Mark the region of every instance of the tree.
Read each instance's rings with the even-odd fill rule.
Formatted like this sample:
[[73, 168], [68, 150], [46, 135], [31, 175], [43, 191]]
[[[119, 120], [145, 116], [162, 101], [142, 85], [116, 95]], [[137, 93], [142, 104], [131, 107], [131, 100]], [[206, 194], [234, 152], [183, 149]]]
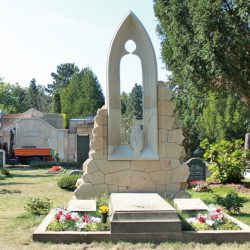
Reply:
[[137, 119], [142, 119], [143, 117], [143, 99], [142, 101], [143, 94], [143, 90], [142, 85], [138, 85], [137, 82], [134, 87], [133, 87], [131, 92], [129, 96], [129, 100], [128, 104], [127, 111], [126, 110], [128, 116], [133, 117]]
[[0, 82], [0, 110], [1, 110], [5, 113], [18, 113], [22, 112], [26, 110], [26, 105], [24, 100], [26, 95], [26, 91], [23, 87], [22, 89], [18, 84], [12, 84], [8, 83]]
[[63, 88], [67, 87], [74, 74], [79, 72], [79, 68], [73, 63], [65, 63], [57, 66], [56, 74], [55, 72], [50, 73], [53, 79], [53, 83], [52, 84], [48, 84], [47, 89], [47, 91], [51, 94], [55, 94], [53, 93], [60, 92]]
[[32, 108], [39, 109], [38, 104], [38, 99], [39, 93], [38, 88], [36, 84], [36, 80], [34, 78], [30, 81], [29, 86], [27, 90], [26, 101], [28, 108]]
[[39, 110], [43, 112], [49, 112], [51, 104], [51, 98], [45, 93], [45, 89], [43, 86], [39, 85], [36, 84], [36, 80], [33, 78], [30, 83], [29, 87], [27, 89], [27, 94], [26, 94], [24, 102], [26, 103], [26, 107], [29, 108], [34, 108]]
[[52, 111], [56, 113], [61, 113], [61, 99], [60, 94], [59, 92], [55, 92], [53, 96], [52, 102], [53, 100], [52, 106], [53, 104], [52, 108]]
[[123, 116], [126, 112], [128, 107], [129, 99], [129, 94], [128, 94], [123, 91], [120, 97], [121, 99], [121, 113]]
[[74, 74], [72, 79], [66, 88], [61, 91], [61, 96], [62, 112], [67, 114], [69, 118], [74, 117], [79, 117], [91, 115], [95, 114], [98, 108], [102, 107], [104, 103], [104, 98], [101, 87], [97, 78], [94, 74], [90, 68], [85, 68], [79, 72]]
[[157, 31], [161, 39], [162, 51], [162, 57], [166, 64], [168, 69], [172, 71], [173, 79], [180, 84], [188, 83], [196, 87], [199, 91], [208, 93], [212, 89], [216, 89], [220, 88], [229, 89], [238, 94], [246, 103], [250, 104], [250, 72], [249, 68], [250, 58], [250, 27], [249, 22], [250, 2], [243, 0], [185, 0], [181, 1], [177, 0], [154, 0], [154, 8], [155, 14], [159, 21]]
[[250, 119], [249, 121], [250, 113], [250, 109], [244, 105], [240, 99], [230, 93], [224, 93], [224, 95], [218, 95], [218, 93], [209, 93], [206, 101], [206, 105], [204, 108], [199, 120], [200, 125], [199, 129], [202, 138], [207, 138], [211, 144], [212, 143], [223, 139], [231, 141], [238, 139], [243, 139], [250, 128]]

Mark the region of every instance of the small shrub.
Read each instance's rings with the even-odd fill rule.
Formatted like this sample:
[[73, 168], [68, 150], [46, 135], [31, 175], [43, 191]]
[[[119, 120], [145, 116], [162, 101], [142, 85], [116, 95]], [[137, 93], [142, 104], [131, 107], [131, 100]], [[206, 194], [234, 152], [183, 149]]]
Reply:
[[239, 230], [241, 229], [238, 225], [231, 221], [228, 221], [227, 223], [219, 225], [217, 229], [220, 230]]
[[32, 214], [37, 215], [47, 215], [50, 210], [52, 206], [52, 202], [47, 198], [43, 198], [35, 197], [33, 198], [29, 198], [26, 204], [26, 205], [25, 209]]
[[11, 175], [8, 169], [4, 168], [0, 168], [0, 174], [6, 177], [10, 177]]
[[52, 231], [64, 231], [66, 230], [66, 226], [65, 224], [58, 221], [53, 221], [48, 225], [47, 230]]
[[86, 231], [109, 231], [110, 229], [110, 224], [108, 223], [89, 223], [91, 224], [87, 224], [84, 229]]
[[244, 178], [244, 174], [246, 166], [246, 154], [243, 148], [243, 144], [244, 144], [243, 140], [236, 140], [233, 142], [222, 140], [216, 143], [210, 145], [207, 139], [204, 139], [201, 144], [201, 148], [205, 150], [204, 157], [207, 160], [209, 160], [213, 163], [209, 166], [209, 170], [213, 173], [208, 179], [208, 181], [214, 181], [224, 183], [240, 183]]
[[246, 204], [247, 200], [247, 199], [243, 197], [240, 197], [235, 191], [231, 191], [224, 197], [223, 197], [219, 195], [215, 195], [214, 198], [214, 202], [219, 205], [223, 207], [230, 213], [234, 212], [236, 213], [240, 213], [240, 208], [242, 208], [245, 202]]
[[52, 167], [53, 166], [59, 165], [61, 166], [65, 169], [82, 169], [82, 165], [81, 163], [71, 162], [60, 162], [58, 163], [54, 161], [50, 162], [35, 162], [30, 164], [31, 169], [32, 168], [41, 169], [48, 169]]
[[69, 190], [70, 191], [74, 191], [76, 188], [76, 183], [78, 179], [82, 177], [82, 175], [72, 175], [70, 176], [63, 176], [58, 182], [58, 186], [63, 189]]

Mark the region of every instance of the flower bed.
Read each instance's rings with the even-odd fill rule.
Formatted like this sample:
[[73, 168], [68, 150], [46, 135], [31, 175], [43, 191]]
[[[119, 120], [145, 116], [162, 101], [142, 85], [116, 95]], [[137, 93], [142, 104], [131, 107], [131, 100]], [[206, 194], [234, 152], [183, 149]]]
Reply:
[[191, 227], [192, 228], [197, 231], [204, 230], [241, 230], [241, 229], [238, 225], [226, 218], [224, 214], [221, 210], [220, 208], [217, 208], [212, 205], [211, 204], [208, 208], [208, 212], [203, 214], [199, 213], [194, 217], [188, 218], [186, 218], [186, 222], [188, 222]]
[[74, 212], [69, 211], [63, 208], [58, 208], [55, 213], [54, 218], [50, 224], [48, 225], [47, 230], [52, 231], [109, 231], [110, 229], [110, 224], [108, 223], [102, 223], [102, 219], [99, 217], [95, 216], [91, 216], [87, 214], [84, 213]]

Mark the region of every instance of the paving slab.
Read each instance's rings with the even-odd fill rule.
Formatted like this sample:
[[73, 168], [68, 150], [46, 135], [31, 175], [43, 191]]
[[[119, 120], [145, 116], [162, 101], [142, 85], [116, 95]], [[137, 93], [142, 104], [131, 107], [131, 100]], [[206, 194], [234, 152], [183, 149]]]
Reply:
[[85, 212], [96, 211], [96, 201], [94, 200], [70, 200], [69, 204], [67, 209], [70, 211], [81, 212]]
[[208, 208], [207, 206], [201, 199], [197, 198], [187, 198], [183, 199], [174, 199], [174, 204], [177, 209], [177, 210], [189, 212], [187, 211], [204, 211], [208, 210]]

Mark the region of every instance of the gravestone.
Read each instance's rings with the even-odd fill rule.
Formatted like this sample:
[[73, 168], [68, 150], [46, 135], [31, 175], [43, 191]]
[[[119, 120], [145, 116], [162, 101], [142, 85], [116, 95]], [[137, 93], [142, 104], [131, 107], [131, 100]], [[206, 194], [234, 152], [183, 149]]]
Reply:
[[199, 211], [207, 211], [208, 209], [207, 205], [200, 199], [198, 198], [188, 198], [184, 199], [174, 199], [174, 205], [177, 209], [178, 210], [186, 212]]
[[139, 240], [157, 241], [162, 237], [166, 240], [172, 240], [175, 236], [176, 239], [180, 238], [181, 232], [181, 223], [179, 218], [175, 209], [159, 195], [155, 193], [112, 193], [110, 197], [110, 211], [111, 233], [112, 240], [116, 240], [117, 238], [124, 240], [128, 239], [132, 241], [136, 239]]
[[244, 146], [245, 150], [249, 150], [250, 148], [250, 133], [247, 133], [245, 136], [245, 142]]
[[4, 168], [5, 166], [5, 150], [0, 149], [0, 168]]
[[[77, 187], [74, 193], [77, 199], [87, 199], [91, 197], [95, 197], [103, 193], [117, 193], [142, 192], [149, 193], [156, 192], [162, 195], [167, 194], [172, 197], [183, 196], [184, 191], [189, 173], [189, 167], [183, 161], [185, 154], [185, 150], [183, 144], [184, 137], [181, 130], [178, 126], [178, 119], [175, 113], [175, 106], [172, 100], [172, 91], [163, 82], [157, 81], [157, 67], [155, 53], [151, 40], [140, 20], [131, 11], [120, 25], [112, 40], [109, 52], [107, 64], [107, 86], [106, 105], [97, 111], [92, 132], [93, 138], [90, 143], [89, 158], [83, 163], [83, 176], [79, 179]], [[121, 135], [120, 64], [123, 57], [131, 53], [136, 56], [141, 60], [141, 64], [143, 92], [143, 117], [140, 122], [140, 126], [135, 127], [131, 133], [131, 141], [130, 145], [122, 145]], [[131, 39], [136, 45], [136, 49], [132, 52], [127, 50], [125, 45]]]
[[94, 200], [70, 200], [69, 204], [67, 209], [70, 211], [79, 212], [85, 212], [96, 211], [96, 201]]
[[191, 158], [191, 159], [186, 162], [186, 163], [189, 167], [189, 170], [190, 174], [188, 180], [188, 182], [199, 180], [205, 180], [206, 178], [206, 165], [201, 159], [197, 158]]

